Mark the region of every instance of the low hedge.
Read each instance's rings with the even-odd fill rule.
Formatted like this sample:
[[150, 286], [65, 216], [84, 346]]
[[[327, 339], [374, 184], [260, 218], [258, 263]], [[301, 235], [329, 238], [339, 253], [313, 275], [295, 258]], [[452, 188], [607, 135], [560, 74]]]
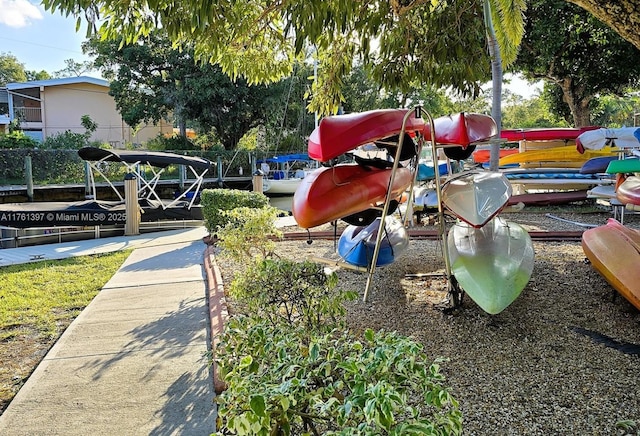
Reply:
[[224, 212], [240, 207], [261, 208], [268, 206], [268, 199], [263, 193], [231, 189], [204, 189], [201, 194], [201, 203], [203, 211], [203, 216], [207, 230], [211, 233], [215, 234], [219, 227], [223, 227], [228, 223], [230, 219]]

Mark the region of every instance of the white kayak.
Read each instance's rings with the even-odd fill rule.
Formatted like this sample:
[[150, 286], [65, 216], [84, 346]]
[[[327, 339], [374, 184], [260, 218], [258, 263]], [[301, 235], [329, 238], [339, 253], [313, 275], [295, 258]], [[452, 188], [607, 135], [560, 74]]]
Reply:
[[482, 227], [494, 217], [507, 205], [512, 193], [512, 187], [508, 179], [500, 172], [470, 171], [450, 179], [442, 186], [442, 202], [455, 216], [474, 227]]
[[447, 243], [452, 273], [464, 291], [481, 309], [490, 314], [498, 314], [515, 301], [529, 281], [534, 267], [534, 253], [532, 241], [528, 233], [519, 225], [499, 218], [495, 218], [482, 228], [475, 228], [460, 221], [450, 229]]
[[640, 128], [636, 127], [626, 127], [624, 128], [601, 128], [584, 132], [577, 137], [576, 142], [577, 149], [582, 152], [586, 149], [593, 150], [599, 150], [607, 146], [617, 147], [623, 149], [636, 148], [640, 148]]

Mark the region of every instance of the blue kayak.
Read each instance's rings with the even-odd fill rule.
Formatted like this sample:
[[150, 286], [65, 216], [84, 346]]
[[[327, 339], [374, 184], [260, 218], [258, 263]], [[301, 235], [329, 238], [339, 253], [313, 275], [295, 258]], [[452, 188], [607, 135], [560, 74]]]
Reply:
[[[372, 262], [376, 242], [381, 218], [377, 218], [374, 222], [367, 226], [357, 226], [351, 225], [346, 228], [339, 239], [338, 246], [338, 254], [342, 257], [344, 261], [352, 265], [369, 267]], [[385, 233], [381, 241], [381, 245], [377, 259], [376, 266], [382, 266], [387, 265], [395, 261], [398, 256], [405, 251], [409, 243], [409, 238], [406, 229], [398, 219], [392, 216], [387, 216], [385, 220]]]

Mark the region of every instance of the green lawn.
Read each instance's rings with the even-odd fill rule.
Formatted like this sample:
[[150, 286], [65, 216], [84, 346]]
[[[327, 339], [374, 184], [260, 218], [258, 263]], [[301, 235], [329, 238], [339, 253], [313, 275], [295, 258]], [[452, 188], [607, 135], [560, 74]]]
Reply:
[[123, 263], [131, 251], [122, 251], [104, 255], [76, 257], [64, 260], [54, 261], [49, 260], [28, 264], [0, 267], [0, 412], [4, 409], [44, 355], [71, 322], [89, 303]]

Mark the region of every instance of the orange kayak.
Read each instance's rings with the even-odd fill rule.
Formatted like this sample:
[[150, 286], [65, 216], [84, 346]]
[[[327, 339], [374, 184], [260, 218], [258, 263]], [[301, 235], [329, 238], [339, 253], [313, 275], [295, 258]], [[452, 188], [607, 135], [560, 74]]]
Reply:
[[582, 234], [582, 248], [592, 265], [606, 280], [609, 284], [638, 309], [640, 309], [640, 270], [637, 266], [640, 261], [640, 232], [628, 228], [610, 218], [606, 225], [587, 230]]
[[[384, 202], [392, 172], [390, 168], [382, 169], [367, 167], [356, 164], [345, 164], [332, 167], [323, 167], [316, 170], [304, 178], [293, 196], [292, 215], [301, 228], [310, 228], [337, 220], [371, 208], [377, 204]], [[413, 176], [409, 168], [399, 167], [396, 172], [393, 185], [390, 191], [391, 198], [399, 197], [410, 186]]]
[[[486, 149], [478, 150], [473, 152], [472, 156], [475, 163], [488, 163], [490, 160], [490, 150]], [[513, 154], [519, 153], [519, 149], [499, 149], [499, 158], [501, 158]]]

